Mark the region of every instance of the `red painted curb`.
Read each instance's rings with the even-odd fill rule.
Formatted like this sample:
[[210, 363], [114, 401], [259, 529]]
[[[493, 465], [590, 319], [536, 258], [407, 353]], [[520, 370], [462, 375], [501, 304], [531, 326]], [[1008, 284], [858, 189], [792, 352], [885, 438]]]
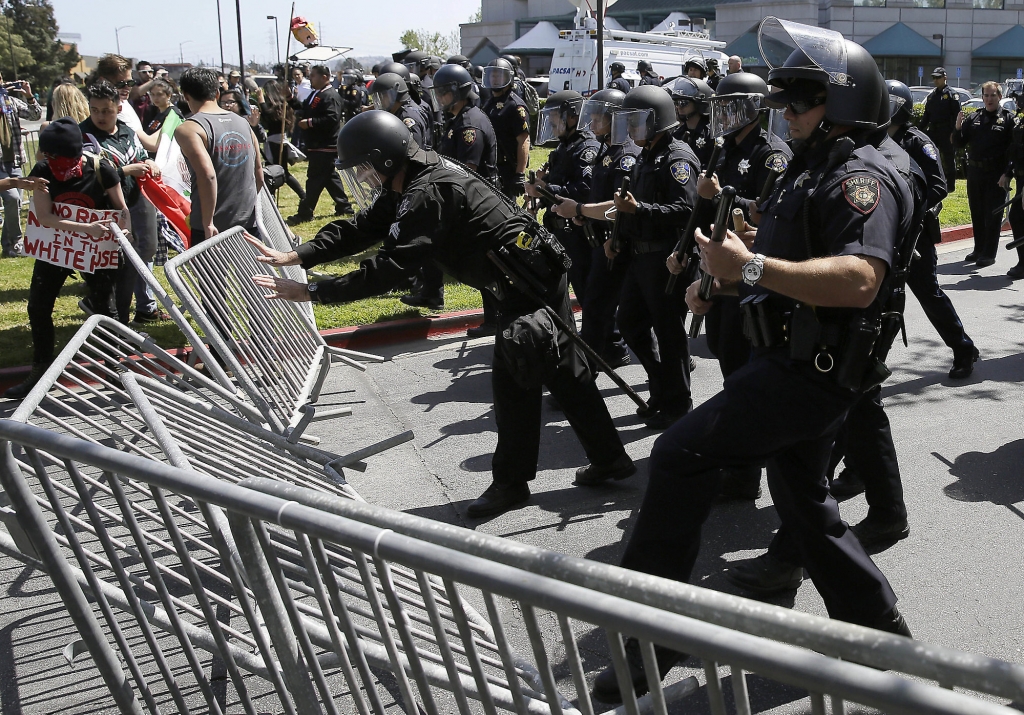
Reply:
[[[973, 225], [963, 225], [959, 226], [949, 227], [941, 230], [941, 239], [940, 243], [944, 244], [973, 238]], [[1008, 221], [1001, 226], [1000, 232], [1011, 230]]]

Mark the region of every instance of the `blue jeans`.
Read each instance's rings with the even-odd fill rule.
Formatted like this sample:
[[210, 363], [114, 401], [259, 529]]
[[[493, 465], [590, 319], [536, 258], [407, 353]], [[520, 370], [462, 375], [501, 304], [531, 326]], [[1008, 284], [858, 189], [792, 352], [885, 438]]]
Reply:
[[[16, 244], [23, 234], [20, 222], [21, 190], [14, 188], [0, 193], [0, 200], [2, 200], [4, 217], [2, 231], [0, 231], [0, 244], [4, 253], [12, 253]], [[0, 179], [21, 176], [23, 171], [12, 163], [0, 163]]]
[[[132, 293], [135, 298], [136, 312], [151, 313], [156, 310], [157, 304], [154, 294], [142, 277], [126, 260], [126, 268], [119, 273], [117, 295], [118, 318], [126, 324], [130, 319], [129, 315]], [[128, 207], [131, 218], [133, 245], [140, 258], [151, 268], [157, 245], [157, 232], [156, 209], [141, 195], [134, 205]]]

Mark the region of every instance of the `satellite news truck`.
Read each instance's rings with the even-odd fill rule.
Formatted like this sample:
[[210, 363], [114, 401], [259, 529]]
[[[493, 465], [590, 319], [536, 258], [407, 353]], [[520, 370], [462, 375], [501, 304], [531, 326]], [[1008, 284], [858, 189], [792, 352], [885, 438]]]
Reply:
[[[627, 68], [623, 75], [635, 87], [641, 78], [636, 71], [637, 61], [644, 60], [650, 62], [655, 73], [664, 80], [683, 75], [683, 64], [688, 58], [699, 55], [706, 59], [717, 59], [723, 74], [729, 57], [720, 51], [727, 43], [710, 39], [709, 33], [703, 31], [683, 30], [671, 24], [665, 32], [635, 32], [605, 28], [603, 45], [604, 81], [606, 86], [611, 77], [608, 67], [612, 62], [619, 61]], [[586, 96], [605, 87], [598, 86], [597, 57], [597, 21], [579, 0], [569, 0], [578, 7], [574, 29], [560, 31], [554, 50], [549, 76], [549, 91], [574, 90]]]

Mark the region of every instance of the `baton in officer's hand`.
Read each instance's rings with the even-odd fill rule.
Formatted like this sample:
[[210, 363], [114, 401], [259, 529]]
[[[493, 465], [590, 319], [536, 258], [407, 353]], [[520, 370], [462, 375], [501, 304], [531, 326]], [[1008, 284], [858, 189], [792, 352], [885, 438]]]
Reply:
[[[622, 250], [620, 235], [620, 219], [619, 212], [616, 211], [612, 227], [610, 250], [617, 254]], [[619, 198], [625, 199], [630, 189], [630, 178], [628, 175], [623, 177], [618, 194]], [[608, 260], [608, 267], [610, 271], [614, 263], [614, 257]]]
[[[697, 227], [697, 222], [704, 211], [704, 207], [709, 200], [698, 195], [683, 233], [672, 250], [681, 264], [682, 263], [685, 271], [688, 262], [691, 258], [695, 242], [694, 234]], [[711, 172], [716, 166], [724, 144], [717, 141], [709, 158], [707, 171]], [[665, 291], [666, 295], [670, 295], [674, 293], [678, 275], [670, 273]]]
[[[736, 196], [736, 189], [730, 186], [726, 186], [722, 190], [719, 199], [720, 203], [716, 214], [714, 226], [710, 240], [716, 243], [723, 243], [729, 227], [729, 218], [732, 213], [733, 206]], [[698, 294], [702, 301], [710, 300], [713, 286], [714, 278], [710, 273], [702, 272]], [[699, 334], [703, 316], [694, 315], [690, 327], [689, 338], [696, 338]], [[740, 217], [742, 221], [742, 211]]]

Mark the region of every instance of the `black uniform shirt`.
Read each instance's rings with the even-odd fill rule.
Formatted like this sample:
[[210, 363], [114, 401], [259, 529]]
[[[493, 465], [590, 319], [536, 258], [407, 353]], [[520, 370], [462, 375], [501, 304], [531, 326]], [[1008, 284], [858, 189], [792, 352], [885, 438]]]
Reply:
[[360, 112], [361, 108], [370, 104], [369, 95], [365, 86], [361, 85], [354, 85], [344, 89], [342, 97], [344, 110], [344, 115], [346, 119], [350, 119]]
[[550, 154], [548, 160], [548, 169], [545, 179], [549, 189], [557, 195], [579, 201], [585, 201], [589, 198], [594, 163], [602, 145], [588, 132], [575, 132], [559, 139], [558, 145]]
[[910, 125], [906, 125], [894, 134], [893, 139], [904, 149], [923, 171], [927, 184], [925, 200], [925, 208], [929, 209], [936, 205], [946, 197], [948, 193], [946, 181], [938, 151], [930, 138], [919, 129]]
[[418, 146], [425, 149], [431, 148], [432, 137], [422, 111], [418, 105], [414, 104], [411, 99], [407, 98], [402, 101], [400, 109], [397, 115], [409, 129]]
[[324, 89], [312, 92], [301, 105], [300, 112], [301, 118], [310, 120], [310, 126], [302, 131], [302, 135], [307, 149], [335, 149], [343, 112], [341, 98], [331, 86]]
[[793, 153], [786, 144], [769, 136], [767, 132], [754, 129], [738, 145], [731, 137], [725, 140], [718, 166], [714, 169], [721, 187], [730, 186], [736, 189], [740, 207], [746, 209], [749, 217], [749, 206], [758, 199], [772, 168], [782, 173], [787, 167]]
[[[830, 141], [821, 146], [812, 148], [791, 160], [771, 199], [766, 202], [753, 247], [754, 252], [791, 261], [802, 261], [810, 259], [809, 246], [816, 256], [856, 255], [877, 258], [891, 267], [897, 242], [909, 231], [914, 205], [910, 189], [893, 165], [874, 147], [868, 144], [859, 145], [847, 159], [830, 168], [829, 154], [836, 142]], [[836, 317], [849, 318], [859, 313], [860, 309], [818, 308], [819, 318]], [[771, 293], [760, 285], [750, 286], [740, 283], [740, 297], [754, 293]], [[772, 293], [781, 306], [792, 306], [795, 300]]]
[[507, 175], [516, 173], [516, 168], [518, 149], [518, 137], [525, 133], [529, 135], [530, 131], [529, 118], [526, 106], [521, 98], [510, 91], [499, 97], [493, 94], [490, 100], [482, 109], [491, 121], [497, 143], [497, 166], [500, 174]]
[[953, 143], [957, 146], [967, 146], [969, 166], [975, 169], [974, 162], [982, 162], [984, 166], [978, 167], [985, 171], [1004, 171], [1009, 158], [1009, 152], [1013, 131], [1013, 114], [999, 107], [995, 113], [984, 110], [979, 110], [965, 118], [960, 130], [953, 132]]
[[439, 153], [444, 156], [455, 159], [465, 164], [475, 165], [477, 173], [486, 178], [496, 177], [497, 142], [490, 120], [478, 107], [472, 107], [467, 105], [454, 117], [447, 122], [444, 128]]
[[1015, 176], [1019, 179], [1024, 178], [1024, 112], [1017, 112], [1014, 116], [1013, 120], [1014, 124], [1012, 132], [1012, 138], [1010, 150], [1010, 163], [1005, 172], [1008, 176]]
[[509, 207], [493, 189], [458, 165], [430, 152], [421, 152], [410, 162], [403, 194], [387, 191], [352, 219], [332, 222], [319, 231], [316, 238], [296, 248], [303, 266], [308, 267], [363, 252], [379, 242], [383, 242], [377, 254], [361, 262], [359, 269], [344, 276], [319, 282], [315, 292], [320, 302], [349, 301], [383, 293], [398, 285], [423, 264], [434, 261], [457, 280], [477, 289], [484, 289], [500, 279], [497, 270], [486, 256], [486, 252], [515, 240], [531, 220]]
[[[613, 199], [613, 194], [619, 191], [623, 178], [631, 175], [641, 149], [630, 140], [624, 145], [610, 145], [602, 143], [594, 164], [588, 203], [601, 203]], [[603, 236], [611, 224], [604, 221], [590, 221], [595, 232]]]
[[655, 86], [661, 86], [661, 79], [656, 75], [651, 72], [643, 74], [638, 86], [652, 85]]
[[686, 122], [681, 122], [680, 127], [676, 130], [675, 137], [688, 145], [697, 157], [701, 170], [705, 169], [714, 147], [714, 140], [711, 134], [709, 117], [701, 116], [697, 126], [692, 130], [688, 128]]
[[621, 232], [624, 237], [645, 242], [674, 244], [677, 240], [679, 230], [685, 226], [696, 200], [696, 182], [699, 171], [698, 160], [688, 145], [665, 134], [654, 146], [643, 147], [631, 172], [631, 192], [639, 204], [634, 215], [622, 214]]
[[921, 126], [926, 129], [951, 131], [955, 126], [956, 118], [961, 109], [960, 103], [956, 96], [949, 87], [933, 89], [926, 98], [924, 112], [921, 122]]
[[621, 76], [611, 80], [608, 84], [606, 88], [616, 89], [624, 93], [624, 94], [629, 92], [631, 88], [629, 81]]

